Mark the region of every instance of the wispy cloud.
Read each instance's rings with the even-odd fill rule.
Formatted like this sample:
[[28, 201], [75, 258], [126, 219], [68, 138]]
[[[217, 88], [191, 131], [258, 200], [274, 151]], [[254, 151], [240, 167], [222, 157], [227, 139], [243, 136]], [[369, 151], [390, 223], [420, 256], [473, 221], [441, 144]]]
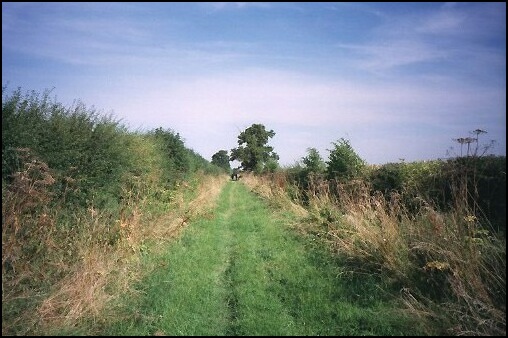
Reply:
[[423, 42], [412, 39], [384, 41], [383, 43], [374, 42], [362, 45], [339, 45], [340, 48], [348, 49], [364, 57], [356, 63], [359, 68], [374, 72], [380, 72], [393, 69], [398, 67], [428, 62], [432, 62], [446, 59], [450, 54], [449, 52], [429, 45]]
[[12, 13], [6, 13], [7, 17], [11, 17], [9, 26], [3, 28], [3, 35], [8, 38], [2, 40], [2, 48], [26, 55], [34, 55], [38, 57], [56, 60], [65, 63], [83, 65], [89, 64], [93, 65], [110, 64], [114, 62], [122, 62], [123, 56], [131, 55], [136, 51], [135, 47], [146, 47], [144, 42], [148, 35], [147, 31], [136, 22], [124, 18], [86, 17], [75, 17], [51, 15], [44, 10], [39, 17], [35, 19], [18, 16], [14, 19]]
[[423, 16], [418, 21], [414, 28], [416, 32], [444, 37], [452, 37], [468, 41], [475, 41], [499, 34], [499, 32], [506, 29], [506, 21], [505, 17], [506, 11], [506, 3], [502, 2], [492, 2], [488, 3], [477, 3], [464, 5], [464, 3], [446, 3], [442, 5], [440, 9], [431, 12]]
[[420, 24], [414, 29], [418, 32], [429, 34], [459, 34], [464, 31], [464, 26], [468, 18], [466, 13], [459, 11], [455, 10], [455, 7], [445, 6], [443, 9], [424, 18]]
[[[182, 133], [192, 147], [198, 147], [205, 155], [210, 156], [218, 149], [234, 147], [236, 133], [254, 123], [262, 123], [276, 131], [281, 139], [275, 140], [284, 150], [280, 160], [287, 164], [297, 159], [307, 147], [315, 146], [325, 150], [331, 142], [348, 135], [357, 141], [363, 156], [370, 161], [377, 160], [380, 154], [396, 159], [404, 153], [404, 157], [409, 158], [410, 148], [429, 147], [430, 151], [436, 151], [430, 144], [439, 142], [444, 153], [452, 137], [479, 125], [486, 129], [492, 129], [503, 122], [501, 113], [499, 120], [483, 119], [482, 111], [501, 111], [504, 104], [496, 99], [503, 94], [498, 90], [480, 90], [474, 87], [461, 87], [447, 83], [437, 86], [414, 83], [388, 85], [361, 84], [264, 69], [251, 69], [233, 73], [209, 75], [185, 81], [170, 81], [156, 78], [132, 88], [122, 88], [123, 96], [128, 96], [130, 101], [114, 100], [120, 95], [113, 95], [105, 101], [112, 105], [135, 127], [154, 128], [158, 126], [171, 126]], [[410, 126], [420, 126], [424, 129], [441, 130], [441, 137], [413, 139], [409, 144], [386, 140], [378, 143], [377, 139], [397, 135], [399, 139], [409, 138], [419, 131]], [[291, 131], [298, 130], [290, 137]], [[391, 146], [382, 146], [391, 142]]]
[[208, 158], [219, 149], [229, 149], [235, 146], [238, 132], [253, 123], [263, 123], [277, 133], [273, 141], [284, 164], [289, 164], [305, 155], [305, 148], [316, 147], [326, 156], [330, 143], [341, 137], [350, 138], [354, 147], [369, 162], [395, 161], [400, 157], [413, 159], [443, 156], [452, 139], [477, 128], [488, 130], [492, 139], [506, 139], [506, 61], [505, 4], [400, 4], [238, 3], [146, 4], [142, 3], [13, 4], [2, 3], [2, 80], [18, 81], [29, 89], [56, 87], [55, 94], [69, 101], [78, 98], [107, 111], [114, 110], [116, 115], [132, 128], [168, 127], [180, 132], [190, 146]]
[[217, 10], [226, 9], [234, 9], [255, 8], [268, 8], [272, 5], [271, 4], [270, 2], [209, 2], [205, 4]]
[[505, 54], [497, 45], [495, 49], [484, 41], [489, 41], [489, 36], [499, 36], [499, 33], [506, 30], [506, 22], [499, 17], [499, 11], [505, 8], [505, 4], [488, 5], [480, 7], [463, 7], [459, 5], [446, 4], [436, 10], [412, 13], [402, 16], [385, 15], [385, 23], [375, 29], [371, 39], [359, 44], [338, 44], [339, 48], [347, 49], [357, 55], [358, 59], [355, 63], [358, 68], [379, 74], [385, 74], [389, 71], [402, 71], [411, 72], [415, 67], [424, 66], [429, 63], [433, 63], [434, 67], [427, 67], [425, 72], [442, 72], [446, 73], [446, 67], [453, 68], [455, 63], [460, 63], [463, 69], [478, 69], [494, 60], [498, 64], [505, 59]]

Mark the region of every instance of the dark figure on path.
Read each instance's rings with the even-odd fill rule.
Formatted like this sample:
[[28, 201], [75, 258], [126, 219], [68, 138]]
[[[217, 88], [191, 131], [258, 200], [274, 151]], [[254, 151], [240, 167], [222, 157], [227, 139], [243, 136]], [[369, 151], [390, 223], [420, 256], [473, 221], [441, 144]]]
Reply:
[[240, 176], [238, 174], [238, 169], [234, 168], [236, 169], [233, 169], [233, 173], [231, 175], [231, 179], [234, 181], [238, 180]]

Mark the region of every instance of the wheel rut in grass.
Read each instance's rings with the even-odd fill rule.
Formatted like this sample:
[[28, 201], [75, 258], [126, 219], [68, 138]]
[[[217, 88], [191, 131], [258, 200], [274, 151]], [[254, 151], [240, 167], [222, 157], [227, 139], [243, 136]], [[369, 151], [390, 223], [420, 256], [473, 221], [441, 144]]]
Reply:
[[164, 261], [164, 268], [156, 271], [140, 283], [141, 301], [133, 305], [132, 318], [107, 331], [107, 334], [149, 335], [153, 334], [178, 335], [390, 335], [405, 334], [399, 330], [397, 319], [393, 316], [379, 316], [382, 310], [375, 306], [369, 307], [351, 302], [350, 292], [338, 276], [340, 272], [333, 264], [324, 250], [317, 250], [313, 244], [291, 231], [288, 226], [289, 218], [271, 209], [240, 182], [231, 181], [224, 186], [212, 218], [197, 220], [188, 225], [179, 238], [171, 244], [166, 254], [158, 259]]

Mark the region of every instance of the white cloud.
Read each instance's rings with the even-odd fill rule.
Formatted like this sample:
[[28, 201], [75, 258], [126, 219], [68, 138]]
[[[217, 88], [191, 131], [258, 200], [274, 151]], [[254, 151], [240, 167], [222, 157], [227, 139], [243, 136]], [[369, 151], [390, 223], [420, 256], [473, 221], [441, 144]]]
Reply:
[[356, 62], [359, 68], [375, 72], [387, 70], [402, 66], [425, 62], [432, 62], [447, 58], [449, 54], [446, 50], [440, 49], [418, 40], [414, 39], [401, 40], [397, 40], [385, 41], [381, 43], [375, 42], [363, 45], [339, 45], [339, 47], [351, 50], [363, 56], [364, 57]]
[[[351, 137], [357, 141], [366, 159], [372, 161], [392, 153], [393, 158], [417, 156], [418, 149], [429, 146], [428, 140], [414, 140], [410, 136], [420, 129], [422, 134], [440, 132], [445, 137], [438, 141], [446, 148], [449, 140], [460, 130], [464, 132], [475, 129], [481, 124], [482, 128], [490, 129], [501, 121], [493, 122], [491, 113], [487, 119], [482, 115], [482, 111], [497, 112], [501, 116], [506, 103], [501, 100], [504, 94], [499, 90], [489, 90], [446, 82], [441, 84], [401, 83], [375, 85], [326, 79], [294, 73], [259, 69], [250, 69], [227, 74], [219, 74], [190, 78], [180, 78], [176, 81], [153, 78], [146, 82], [130, 81], [130, 85], [122, 88], [115, 86], [107, 90], [96, 88], [107, 93], [103, 101], [134, 128], [143, 126], [148, 129], [158, 127], [171, 128], [180, 133], [190, 146], [207, 158], [220, 149], [230, 149], [235, 146], [239, 132], [254, 123], [261, 123], [277, 132], [274, 141], [282, 163], [289, 164], [305, 155], [306, 147], [316, 147], [323, 150], [340, 137]], [[413, 140], [413, 143], [384, 140], [394, 136]], [[437, 150], [430, 146], [429, 155]]]
[[[368, 71], [374, 74], [383, 76], [396, 72], [405, 72], [411, 74], [412, 71], [425, 75], [418, 67], [432, 63], [432, 68], [422, 68], [437, 75], [440, 71], [445, 73], [451, 69], [460, 69], [472, 72], [480, 68], [491, 68], [490, 60], [500, 60], [505, 62], [506, 56], [499, 46], [490, 46], [486, 43], [506, 30], [505, 15], [499, 11], [505, 10], [505, 4], [490, 4], [480, 5], [446, 4], [434, 10], [410, 12], [403, 16], [386, 14], [384, 18], [385, 22], [373, 30], [369, 39], [357, 44], [336, 44], [340, 49], [351, 52], [356, 59], [352, 64], [359, 69]], [[500, 62], [495, 62], [497, 69]], [[480, 73], [476, 71], [475, 76]]]
[[[174, 26], [144, 18], [141, 22], [125, 13], [107, 20], [104, 16], [57, 17], [37, 16], [45, 23], [32, 26], [27, 18], [3, 12], [3, 56], [19, 52], [50, 65], [63, 64], [62, 68], [17, 68], [3, 67], [2, 73], [13, 75], [10, 79], [32, 80], [31, 86], [45, 82], [48, 87], [56, 86], [55, 94], [68, 100], [78, 98], [107, 111], [113, 109], [118, 117], [133, 128], [170, 128], [180, 133], [190, 146], [208, 159], [218, 150], [235, 148], [238, 133], [253, 123], [262, 123], [277, 133], [273, 143], [284, 164], [290, 164], [304, 156], [308, 147], [317, 147], [325, 158], [330, 143], [341, 137], [349, 138], [367, 160], [377, 162], [386, 159], [429, 157], [449, 145], [451, 139], [476, 128], [488, 130], [492, 138], [505, 141], [506, 107], [505, 81], [498, 73], [505, 71], [506, 53], [494, 46], [481, 45], [479, 38], [500, 29], [499, 18], [489, 25], [486, 18], [496, 18], [496, 5], [481, 7], [488, 15], [475, 18], [471, 9], [463, 9], [463, 3], [397, 17], [382, 12], [372, 6], [377, 18], [387, 21], [380, 27], [364, 32], [358, 43], [312, 41], [302, 41], [302, 51], [311, 46], [318, 50], [312, 53], [290, 53], [282, 42], [279, 54], [270, 49], [277, 41], [256, 40], [239, 34], [231, 38], [220, 33], [211, 39], [192, 39], [175, 38], [178, 32], [186, 35], [186, 21], [173, 32]], [[262, 3], [214, 3], [199, 6], [215, 6], [217, 10], [229, 9], [240, 10], [250, 6], [269, 6]], [[324, 76], [311, 75], [317, 66], [327, 72]], [[485, 26], [486, 32], [476, 32]]]
[[443, 9], [433, 14], [428, 17], [423, 18], [422, 23], [416, 26], [415, 31], [423, 33], [440, 34], [446, 34], [459, 33], [464, 30], [467, 18], [466, 13], [459, 11], [453, 9], [456, 7], [444, 7]]

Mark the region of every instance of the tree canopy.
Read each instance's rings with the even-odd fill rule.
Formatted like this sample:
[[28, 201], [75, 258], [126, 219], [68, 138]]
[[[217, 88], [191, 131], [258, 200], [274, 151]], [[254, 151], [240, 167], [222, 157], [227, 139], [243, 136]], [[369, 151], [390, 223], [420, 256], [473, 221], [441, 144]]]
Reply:
[[274, 162], [278, 161], [279, 157], [273, 150], [273, 147], [268, 145], [269, 138], [272, 138], [276, 133], [272, 130], [266, 130], [265, 126], [261, 124], [253, 124], [248, 128], [239, 134], [238, 139], [238, 147], [231, 149], [230, 161], [238, 160], [241, 164], [241, 167], [245, 170], [249, 171], [262, 172], [268, 164], [272, 167]]
[[224, 169], [229, 172], [231, 169], [228, 153], [226, 150], [219, 150], [219, 151], [215, 153], [212, 157], [211, 163], [220, 167]]

